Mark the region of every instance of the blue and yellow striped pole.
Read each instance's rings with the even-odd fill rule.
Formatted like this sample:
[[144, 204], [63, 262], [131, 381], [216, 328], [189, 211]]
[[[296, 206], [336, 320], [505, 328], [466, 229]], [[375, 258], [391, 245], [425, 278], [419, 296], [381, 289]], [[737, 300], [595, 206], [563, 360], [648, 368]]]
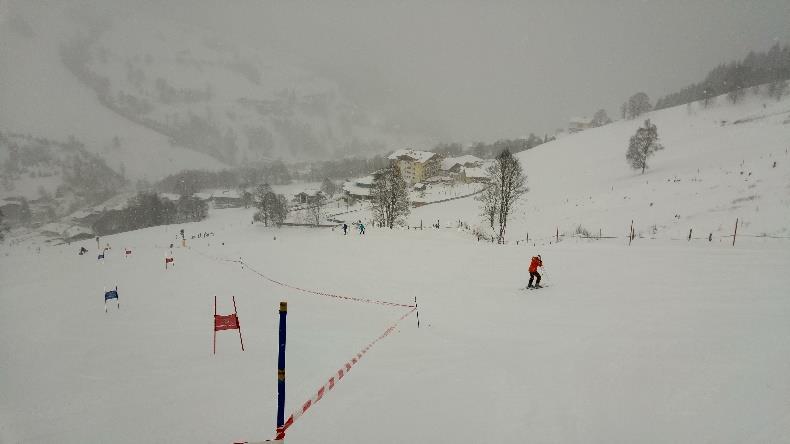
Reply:
[[276, 439], [284, 439], [284, 432], [283, 427], [284, 423], [285, 403], [285, 361], [286, 339], [286, 328], [287, 302], [280, 302], [279, 313], [279, 340], [278, 363], [278, 393], [277, 416], [276, 422], [277, 428], [277, 435]]

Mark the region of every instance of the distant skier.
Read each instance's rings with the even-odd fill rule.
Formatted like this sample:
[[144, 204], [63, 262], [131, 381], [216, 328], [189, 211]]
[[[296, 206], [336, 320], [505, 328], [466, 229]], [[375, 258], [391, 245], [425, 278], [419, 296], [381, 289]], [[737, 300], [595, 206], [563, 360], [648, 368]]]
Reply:
[[343, 229], [344, 235], [347, 235], [348, 227], [348, 226], [345, 222], [342, 227]]
[[79, 255], [83, 255], [89, 251], [83, 246], [82, 246], [79, 251]]
[[364, 235], [365, 233], [365, 226], [360, 221], [359, 226], [359, 233], [360, 235]]
[[[527, 288], [543, 288], [540, 284], [541, 276], [538, 272], [538, 268], [543, 266], [540, 254], [536, 256], [531, 258], [531, 262], [529, 268], [530, 279]], [[533, 284], [533, 278], [537, 278], [534, 287]]]

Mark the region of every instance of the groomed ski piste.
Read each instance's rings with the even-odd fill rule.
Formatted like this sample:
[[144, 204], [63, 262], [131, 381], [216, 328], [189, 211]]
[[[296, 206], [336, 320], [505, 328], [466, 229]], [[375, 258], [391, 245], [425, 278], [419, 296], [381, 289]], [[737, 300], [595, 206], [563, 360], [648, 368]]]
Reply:
[[[3, 247], [0, 264], [0, 442], [204, 442], [208, 443], [255, 442], [274, 438], [277, 389], [277, 329], [279, 301], [288, 301], [286, 416], [301, 409], [341, 369], [352, 368], [287, 428], [286, 442], [400, 443], [414, 442], [790, 442], [790, 226], [790, 104], [751, 97], [737, 107], [723, 102], [709, 109], [679, 107], [650, 114], [666, 149], [655, 155], [645, 176], [629, 171], [624, 159], [628, 138], [643, 121], [626, 121], [567, 137], [520, 154], [531, 188], [510, 228], [505, 246], [481, 241], [453, 221], [480, 225], [476, 201], [470, 198], [413, 209], [409, 225], [425, 220], [425, 230], [368, 228], [365, 236], [337, 229], [271, 228], [250, 224], [252, 210], [214, 210], [204, 222], [145, 229], [101, 238], [113, 248], [98, 262], [95, 241], [48, 247], [33, 239]], [[237, 331], [217, 331], [217, 354], [212, 354], [213, 301], [216, 294], [221, 314], [232, 313], [234, 295], [246, 351], [241, 350]], [[541, 254], [546, 270], [541, 291], [524, 291], [530, 256]], [[103, 291], [118, 286], [120, 309], [111, 302], [105, 314]], [[605, 238], [597, 240], [572, 235], [578, 224]], [[176, 241], [180, 227], [188, 234], [186, 249]], [[173, 268], [163, 266], [172, 242]], [[630, 244], [626, 236], [634, 219], [636, 237]], [[734, 246], [732, 234], [736, 218], [741, 222]], [[418, 298], [420, 327], [411, 306]], [[190, 234], [215, 233], [207, 238], [190, 239]], [[440, 229], [426, 228], [435, 219], [442, 221]], [[91, 253], [76, 255], [81, 244]]]

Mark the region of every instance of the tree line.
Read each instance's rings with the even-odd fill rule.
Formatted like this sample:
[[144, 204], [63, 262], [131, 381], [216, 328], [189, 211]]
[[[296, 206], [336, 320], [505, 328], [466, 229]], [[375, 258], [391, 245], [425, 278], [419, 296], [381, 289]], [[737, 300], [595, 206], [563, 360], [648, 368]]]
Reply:
[[768, 84], [765, 93], [770, 97], [779, 100], [788, 93], [787, 81], [790, 77], [790, 45], [780, 46], [777, 42], [767, 52], [751, 52], [741, 60], [719, 65], [708, 73], [703, 81], [688, 86], [677, 92], [664, 96], [656, 102], [655, 109], [662, 109], [702, 100], [704, 104], [708, 104], [713, 97], [724, 94], [728, 94], [728, 99], [734, 103], [742, 98], [747, 88]]
[[92, 225], [93, 232], [98, 235], [106, 235], [155, 226], [198, 221], [205, 219], [208, 213], [208, 207], [205, 201], [193, 196], [181, 196], [176, 202], [163, 198], [154, 192], [140, 192], [128, 201], [124, 209], [104, 211]]
[[283, 185], [291, 183], [292, 177], [287, 166], [280, 160], [269, 163], [263, 163], [256, 166], [246, 166], [217, 171], [199, 170], [185, 170], [168, 176], [159, 181], [155, 186], [158, 191], [183, 195], [190, 195], [206, 189], [219, 188], [231, 189], [240, 188], [246, 189], [251, 188], [261, 183], [267, 183], [277, 185]]
[[527, 138], [506, 139], [501, 139], [488, 143], [478, 141], [468, 146], [455, 142], [441, 142], [435, 145], [431, 151], [435, 153], [450, 157], [460, 156], [466, 154], [470, 154], [483, 159], [492, 159], [505, 150], [507, 150], [513, 154], [530, 149], [547, 142], [554, 140], [556, 138], [546, 135], [542, 138], [532, 133]]

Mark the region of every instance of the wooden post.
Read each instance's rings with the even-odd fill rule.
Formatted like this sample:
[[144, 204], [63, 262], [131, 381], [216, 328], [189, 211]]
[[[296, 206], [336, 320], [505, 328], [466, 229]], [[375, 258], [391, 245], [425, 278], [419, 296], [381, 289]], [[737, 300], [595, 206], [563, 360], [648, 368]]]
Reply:
[[417, 326], [419, 329], [420, 323], [419, 318], [419, 314], [417, 300], [416, 295], [414, 299], [415, 301], [415, 307], [417, 318]]
[[737, 235], [737, 231], [739, 219], [737, 217], [736, 220], [734, 232], [733, 237], [733, 241], [732, 245], [734, 246], [735, 244], [735, 240]]

